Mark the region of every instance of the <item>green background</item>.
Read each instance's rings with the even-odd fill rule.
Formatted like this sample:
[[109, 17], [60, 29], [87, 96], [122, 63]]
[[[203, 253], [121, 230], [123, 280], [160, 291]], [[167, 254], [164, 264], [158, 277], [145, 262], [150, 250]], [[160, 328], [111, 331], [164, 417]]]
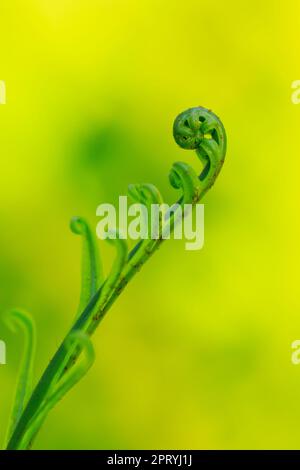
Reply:
[[[36, 320], [38, 332], [36, 379], [40, 376], [74, 318], [79, 297], [80, 275], [80, 240], [69, 232], [68, 223], [72, 215], [84, 215], [96, 228], [96, 207], [103, 202], [117, 203], [119, 195], [125, 195], [129, 183], [150, 182], [158, 186], [168, 203], [179, 197], [167, 180], [173, 161], [184, 160], [200, 170], [195, 154], [178, 148], [171, 135], [174, 117], [188, 107], [200, 105], [213, 109], [224, 122], [229, 140], [226, 162], [214, 188], [205, 197], [205, 246], [200, 252], [185, 251], [183, 241], [170, 241], [154, 256], [124, 292], [94, 336], [97, 361], [88, 375], [50, 414], [36, 442], [35, 448], [51, 449], [132, 448], [300, 448], [300, 367], [291, 364], [291, 342], [300, 337], [299, 284], [299, 141], [300, 108], [291, 103], [291, 82], [299, 78], [299, 4], [295, 1], [236, 1], [108, 0], [0, 0], [0, 78], [6, 82], [8, 103], [0, 108], [0, 298], [2, 311], [15, 306], [29, 310]], [[7, 342], [8, 365], [0, 367], [0, 438], [4, 437], [22, 350], [22, 335], [9, 332], [0, 322], [0, 338]], [[104, 242], [99, 242], [107, 271], [114, 253]]]

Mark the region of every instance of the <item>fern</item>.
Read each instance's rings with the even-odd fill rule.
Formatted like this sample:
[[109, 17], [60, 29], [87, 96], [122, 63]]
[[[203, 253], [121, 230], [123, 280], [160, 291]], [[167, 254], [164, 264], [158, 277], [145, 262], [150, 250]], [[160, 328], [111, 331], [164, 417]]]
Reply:
[[[49, 412], [64, 395], [88, 372], [94, 361], [94, 350], [90, 338], [101, 320], [133, 277], [164, 241], [165, 230], [172, 231], [176, 223], [178, 209], [185, 204], [196, 205], [213, 184], [218, 175], [224, 161], [226, 150], [226, 136], [224, 127], [218, 117], [208, 109], [197, 107], [182, 112], [174, 122], [173, 133], [176, 143], [183, 148], [195, 150], [203, 166], [201, 174], [197, 175], [191, 166], [182, 162], [174, 163], [169, 176], [170, 183], [176, 189], [181, 190], [182, 194], [178, 201], [172, 206], [174, 210], [165, 218], [161, 217], [156, 228], [157, 238], [142, 240], [128, 253], [126, 241], [121, 238], [118, 232], [109, 234], [108, 241], [116, 248], [116, 257], [108, 276], [104, 278], [98, 250], [93, 233], [84, 219], [77, 217], [71, 220], [71, 230], [82, 237], [82, 255], [81, 292], [78, 310], [72, 326], [33, 391], [31, 389], [33, 364], [35, 348], [35, 329], [33, 319], [26, 313], [13, 310], [8, 314], [7, 319], [11, 326], [21, 325], [25, 332], [25, 350], [19, 377], [15, 401], [9, 426], [6, 449], [29, 449]], [[129, 194], [133, 200], [146, 205], [161, 204], [163, 200], [157, 188], [151, 184], [129, 185]]]

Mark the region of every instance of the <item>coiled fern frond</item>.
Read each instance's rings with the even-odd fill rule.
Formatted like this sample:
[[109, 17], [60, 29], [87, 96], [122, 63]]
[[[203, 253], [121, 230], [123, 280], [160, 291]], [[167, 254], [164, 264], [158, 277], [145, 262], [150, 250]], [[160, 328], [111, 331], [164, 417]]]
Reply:
[[[184, 149], [195, 150], [203, 168], [199, 176], [189, 164], [182, 162], [173, 163], [169, 177], [170, 184], [182, 194], [165, 217], [160, 216], [156, 231], [157, 237], [141, 240], [129, 253], [125, 239], [121, 238], [118, 232], [109, 234], [107, 240], [116, 248], [116, 257], [108, 276], [104, 278], [97, 245], [93, 232], [85, 220], [78, 217], [71, 219], [71, 230], [82, 237], [82, 277], [80, 301], [77, 313], [71, 327], [33, 391], [31, 390], [33, 362], [35, 346], [35, 329], [33, 321], [29, 315], [23, 312], [13, 311], [8, 315], [9, 323], [21, 325], [25, 332], [25, 351], [7, 439], [7, 449], [29, 449], [48, 413], [63, 396], [87, 373], [94, 361], [94, 350], [90, 338], [101, 320], [121, 293], [130, 280], [164, 241], [164, 234], [167, 230], [171, 232], [176, 224], [177, 212], [185, 204], [196, 205], [214, 183], [223, 164], [226, 152], [226, 137], [225, 130], [219, 118], [211, 111], [202, 107], [196, 107], [184, 111], [175, 119], [173, 133], [176, 143]], [[129, 185], [129, 194], [134, 201], [149, 206], [153, 204], [162, 204], [163, 200], [159, 190], [152, 184]]]

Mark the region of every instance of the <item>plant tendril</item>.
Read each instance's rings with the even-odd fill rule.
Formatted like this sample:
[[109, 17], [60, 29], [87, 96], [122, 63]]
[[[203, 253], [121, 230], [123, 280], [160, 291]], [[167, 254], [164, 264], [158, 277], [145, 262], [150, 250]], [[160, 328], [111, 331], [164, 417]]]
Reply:
[[[148, 236], [150, 230], [157, 234], [154, 238], [141, 239], [128, 254], [127, 244], [118, 231], [110, 233], [107, 239], [116, 249], [117, 255], [109, 274], [104, 281], [98, 250], [92, 232], [84, 218], [72, 218], [71, 228], [74, 233], [81, 235], [83, 240], [81, 294], [77, 316], [69, 332], [54, 355], [29, 399], [33, 355], [35, 339], [34, 328], [31, 317], [18, 311], [11, 316], [25, 326], [27, 340], [24, 359], [11, 423], [7, 449], [29, 449], [34, 439], [51, 408], [87, 373], [94, 361], [94, 350], [89, 338], [105, 315], [122, 292], [127, 284], [159, 247], [163, 241], [166, 231], [172, 232], [176, 224], [178, 215], [185, 204], [195, 206], [214, 183], [224, 162], [226, 151], [226, 134], [222, 122], [212, 111], [202, 107], [196, 107], [189, 109], [178, 115], [174, 122], [173, 133], [175, 141], [181, 148], [195, 151], [203, 167], [199, 176], [189, 164], [181, 162], [174, 163], [170, 171], [169, 180], [173, 188], [182, 191], [182, 195], [166, 213], [159, 211], [157, 226], [148, 225]], [[154, 205], [161, 209], [164, 205], [162, 197], [157, 188], [151, 184], [129, 185], [128, 193], [136, 203], [143, 204], [149, 209]], [[81, 352], [85, 353], [84, 358], [80, 363], [79, 358]]]

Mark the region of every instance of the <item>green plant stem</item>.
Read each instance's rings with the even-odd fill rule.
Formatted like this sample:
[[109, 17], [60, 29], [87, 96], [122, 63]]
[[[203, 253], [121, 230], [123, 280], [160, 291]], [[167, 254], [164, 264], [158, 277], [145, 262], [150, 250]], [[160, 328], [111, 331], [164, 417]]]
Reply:
[[[117, 238], [113, 243], [117, 245], [118, 256], [108, 277], [95, 292], [97, 268], [95, 268], [88, 279], [88, 283], [83, 285], [84, 298], [90, 298], [86, 307], [76, 320], [47, 367], [28, 401], [7, 445], [8, 450], [29, 448], [45, 417], [45, 413], [54, 404], [46, 398], [60, 396], [64, 390], [71, 388], [63, 386], [64, 377], [76, 362], [83, 348], [75, 344], [70, 345], [70, 338], [79, 331], [91, 335], [122, 292], [128, 283], [161, 245], [164, 240], [163, 231], [168, 228], [172, 231], [176, 222], [176, 211], [159, 226], [159, 236], [157, 240], [142, 241], [127, 255], [127, 251], [124, 241]], [[169, 179], [173, 187], [183, 191], [183, 195], [176, 204], [180, 206], [187, 203], [194, 205], [201, 200], [204, 195], [213, 184], [222, 166], [226, 151], [226, 136], [224, 128], [220, 120], [210, 111], [204, 108], [198, 107], [185, 111], [176, 118], [173, 131], [176, 142], [184, 149], [195, 149], [204, 169], [198, 178], [191, 167], [184, 163], [174, 163]], [[138, 187], [131, 187], [131, 193], [137, 198], [144, 199], [150, 203], [160, 200], [160, 196], [156, 188], [150, 185], [142, 185]], [[89, 243], [86, 249], [90, 249], [91, 245], [90, 234], [84, 226], [75, 228], [79, 234], [84, 227]], [[84, 271], [88, 271], [88, 267], [83, 265]], [[32, 433], [27, 429], [32, 425]], [[25, 438], [29, 433], [30, 439]], [[55, 390], [60, 392], [55, 394]]]
[[[19, 442], [22, 440], [22, 435], [26, 430], [27, 422], [31, 420], [43, 402], [56, 378], [61, 367], [65, 362], [70, 360], [70, 352], [66, 351], [64, 347], [65, 342], [71, 333], [85, 326], [84, 320], [87, 316], [84, 312], [90, 312], [96, 304], [101, 294], [101, 287], [92, 299], [83, 313], [71, 329], [64, 340], [45, 371], [32, 396], [6, 449], [18, 449]], [[89, 335], [93, 334], [101, 321], [125, 288], [128, 283], [137, 273], [146, 262], [161, 245], [164, 239], [160, 237], [150, 251], [145, 251], [139, 262], [138, 266], [134, 264], [128, 264], [123, 275], [119, 280], [111, 296], [97, 307], [97, 311], [93, 316], [91, 324], [86, 328]], [[80, 354], [80, 350], [77, 350], [71, 359], [73, 363]], [[128, 257], [129, 260], [134, 257], [135, 253], [133, 248]]]

